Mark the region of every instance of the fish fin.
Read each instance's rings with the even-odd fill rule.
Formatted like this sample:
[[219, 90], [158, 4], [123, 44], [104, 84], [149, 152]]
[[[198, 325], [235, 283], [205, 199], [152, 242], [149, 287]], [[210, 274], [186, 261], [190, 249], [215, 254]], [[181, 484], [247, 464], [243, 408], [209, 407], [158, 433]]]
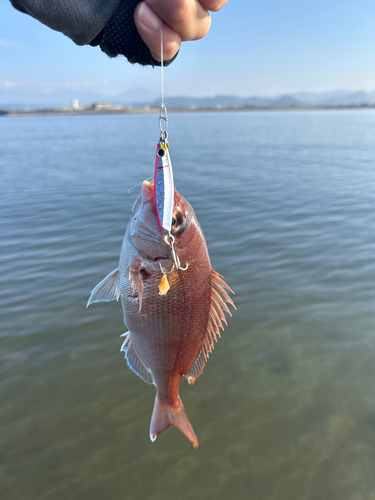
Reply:
[[124, 341], [120, 350], [124, 352], [127, 363], [130, 368], [134, 372], [147, 383], [151, 384], [155, 383], [153, 377], [149, 369], [145, 365], [136, 350], [133, 344], [131, 339], [130, 332], [127, 332], [122, 335], [126, 337]]
[[141, 270], [144, 270], [143, 266], [139, 266], [137, 267], [130, 267], [129, 270], [129, 280], [131, 280], [131, 284], [133, 295], [136, 291], [138, 292], [139, 304], [139, 308], [138, 312], [140, 312], [141, 311], [144, 287], [141, 274]]
[[222, 278], [222, 276], [212, 269], [211, 271], [212, 281], [212, 298], [208, 325], [205, 337], [203, 341], [202, 347], [194, 363], [186, 375], [189, 384], [193, 384], [198, 377], [202, 374], [207, 360], [214, 347], [214, 341], [217, 341], [217, 337], [220, 336], [220, 327], [223, 331], [224, 329], [222, 321], [227, 324], [224, 314], [224, 312], [231, 314], [226, 302], [230, 303], [235, 309], [235, 305], [225, 290], [225, 288], [234, 293]]
[[150, 426], [150, 437], [151, 441], [155, 441], [158, 435], [165, 430], [171, 425], [173, 425], [179, 429], [191, 442], [196, 449], [199, 449], [199, 445], [197, 437], [187, 417], [184, 407], [180, 398], [178, 396], [178, 402], [174, 405], [162, 402], [159, 401], [158, 396], [156, 396], [155, 403]]
[[106, 302], [114, 300], [118, 300], [120, 295], [119, 278], [119, 272], [118, 268], [117, 268], [105, 277], [92, 291], [86, 307], [93, 303], [98, 302]]
[[206, 357], [202, 351], [203, 347], [202, 348], [197, 358], [187, 374], [186, 375], [189, 384], [192, 385], [196, 380], [203, 372], [205, 365], [206, 361]]
[[217, 292], [221, 298], [221, 302], [225, 309], [225, 302], [228, 302], [236, 311], [236, 308], [232, 300], [228, 295], [225, 289], [229, 290], [232, 294], [234, 294], [233, 290], [226, 284], [222, 278], [224, 277], [218, 273], [214, 270], [212, 268], [211, 273], [212, 273], [212, 277], [213, 291]]

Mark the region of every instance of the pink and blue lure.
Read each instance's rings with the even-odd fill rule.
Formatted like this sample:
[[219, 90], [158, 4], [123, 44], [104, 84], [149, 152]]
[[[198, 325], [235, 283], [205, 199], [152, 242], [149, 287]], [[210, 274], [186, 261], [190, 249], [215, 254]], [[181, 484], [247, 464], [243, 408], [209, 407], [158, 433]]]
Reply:
[[155, 206], [159, 227], [161, 233], [165, 232], [169, 233], [171, 229], [172, 225], [174, 202], [174, 187], [173, 172], [168, 147], [166, 141], [161, 141], [157, 144], [154, 178], [154, 198]]

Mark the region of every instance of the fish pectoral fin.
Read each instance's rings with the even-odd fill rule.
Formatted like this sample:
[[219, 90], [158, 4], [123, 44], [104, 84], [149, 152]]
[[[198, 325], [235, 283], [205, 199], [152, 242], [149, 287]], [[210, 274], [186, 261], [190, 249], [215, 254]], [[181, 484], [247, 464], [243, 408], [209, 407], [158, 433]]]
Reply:
[[193, 384], [198, 377], [202, 374], [207, 360], [214, 347], [214, 343], [220, 335], [219, 329], [225, 330], [224, 329], [222, 321], [227, 325], [224, 312], [231, 314], [226, 302], [230, 303], [235, 309], [235, 306], [225, 289], [229, 290], [232, 293], [234, 293], [222, 278], [222, 276], [212, 269], [211, 271], [212, 285], [212, 295], [208, 325], [201, 349], [194, 363], [187, 374], [185, 375], [188, 380], [189, 384]]
[[119, 272], [118, 268], [117, 268], [105, 277], [92, 291], [86, 307], [93, 303], [98, 302], [105, 302], [114, 300], [118, 300], [120, 295], [119, 276]]
[[144, 267], [141, 265], [137, 266], [131, 266], [129, 269], [129, 280], [131, 280], [131, 284], [133, 295], [136, 291], [138, 293], [139, 303], [139, 308], [138, 312], [140, 312], [141, 311], [143, 295], [144, 285], [143, 286], [142, 276], [141, 272], [144, 271]]
[[127, 332], [122, 335], [126, 337], [124, 342], [120, 350], [125, 353], [125, 357], [127, 361], [128, 366], [141, 378], [147, 383], [151, 384], [155, 383], [153, 377], [150, 371], [146, 366], [139, 355], [134, 346], [132, 342], [131, 336], [131, 332]]

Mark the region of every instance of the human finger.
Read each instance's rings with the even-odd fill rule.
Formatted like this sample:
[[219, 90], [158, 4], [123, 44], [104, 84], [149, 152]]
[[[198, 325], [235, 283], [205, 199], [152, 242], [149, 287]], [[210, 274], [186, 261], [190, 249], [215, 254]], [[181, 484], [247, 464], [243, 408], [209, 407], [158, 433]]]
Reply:
[[149, 7], [166, 23], [175, 31], [180, 35], [182, 41], [192, 40], [196, 40], [204, 37], [208, 33], [211, 23], [210, 13], [202, 7], [198, 0], [145, 0]]
[[215, 12], [216, 12], [223, 8], [226, 4], [228, 0], [199, 0], [200, 5], [201, 3], [202, 8], [208, 11]]
[[163, 60], [167, 61], [173, 58], [177, 53], [181, 44], [181, 38], [179, 34], [161, 20], [161, 19], [145, 2], [141, 2], [137, 7], [134, 13], [134, 21], [137, 29], [141, 37], [150, 50], [152, 57], [157, 61], [161, 61], [161, 28], [162, 26], [163, 40]]

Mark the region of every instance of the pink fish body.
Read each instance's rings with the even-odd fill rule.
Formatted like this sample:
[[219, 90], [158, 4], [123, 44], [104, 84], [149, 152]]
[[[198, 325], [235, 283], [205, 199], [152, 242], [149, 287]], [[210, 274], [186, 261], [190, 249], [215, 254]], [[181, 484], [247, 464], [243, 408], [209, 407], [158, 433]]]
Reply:
[[191, 205], [175, 190], [173, 216], [171, 232], [174, 238], [174, 247], [183, 267], [188, 266], [186, 270], [175, 269], [167, 276], [170, 288], [166, 294], [160, 295], [158, 287], [163, 275], [161, 268], [168, 271], [172, 269], [174, 263], [170, 248], [165, 239], [166, 235], [161, 234], [155, 208], [153, 183], [144, 181], [139, 206], [127, 228], [121, 252], [119, 266], [94, 288], [88, 303], [113, 300], [121, 297], [124, 315], [124, 322], [128, 328], [122, 348], [131, 369], [144, 380], [155, 385], [157, 391], [150, 429], [150, 436], [152, 441], [171, 424], [177, 427], [189, 438], [195, 448], [199, 447], [198, 440], [186, 414], [179, 395], [179, 388], [182, 376], [186, 376], [190, 385], [202, 374], [206, 361], [225, 321], [224, 310], [230, 314], [226, 301], [235, 307], [225, 289], [231, 291], [219, 274], [212, 270], [205, 239]]

